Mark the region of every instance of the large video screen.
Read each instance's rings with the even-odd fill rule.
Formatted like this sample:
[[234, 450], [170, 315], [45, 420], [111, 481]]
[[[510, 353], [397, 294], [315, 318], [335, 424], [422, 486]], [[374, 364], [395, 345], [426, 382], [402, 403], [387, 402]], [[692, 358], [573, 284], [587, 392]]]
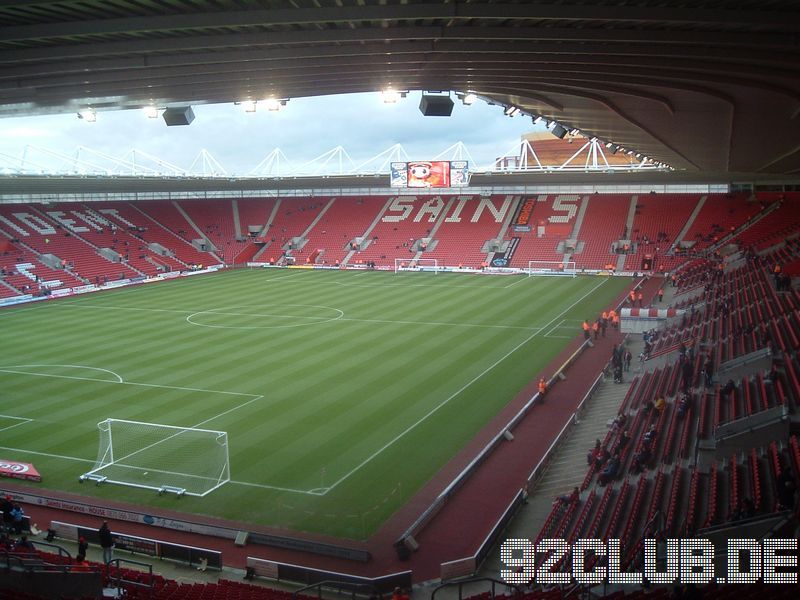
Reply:
[[469, 185], [469, 178], [468, 161], [414, 161], [410, 162], [395, 162], [391, 163], [390, 187], [405, 188], [436, 188], [463, 187]]

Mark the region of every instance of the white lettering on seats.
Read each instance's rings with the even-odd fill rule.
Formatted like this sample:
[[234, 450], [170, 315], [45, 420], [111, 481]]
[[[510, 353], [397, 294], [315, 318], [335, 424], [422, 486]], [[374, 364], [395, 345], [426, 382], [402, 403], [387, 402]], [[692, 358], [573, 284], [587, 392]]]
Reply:
[[111, 216], [115, 218], [129, 227], [136, 227], [135, 224], [128, 221], [120, 215], [116, 209], [101, 209], [97, 211], [105, 215]]
[[481, 217], [484, 209], [488, 209], [494, 217], [496, 223], [500, 223], [502, 222], [510, 207], [512, 202], [512, 196], [508, 195], [503, 199], [501, 206], [497, 207], [495, 206], [490, 197], [481, 197], [479, 204], [471, 220], [472, 223], [477, 223]]
[[445, 203], [440, 196], [436, 196], [425, 202], [415, 217], [413, 222], [421, 222], [425, 215], [428, 215], [428, 222], [435, 222], [438, 217], [441, 213], [445, 206]]
[[61, 211], [47, 211], [47, 214], [52, 218], [60, 223], [65, 227], [77, 233], [82, 233], [90, 231], [85, 227], [81, 226], [77, 226], [75, 221], [71, 219], [65, 217], [65, 213]]
[[398, 196], [392, 199], [391, 203], [387, 209], [387, 213], [400, 211], [403, 214], [395, 215], [385, 214], [381, 220], [384, 222], [399, 222], [405, 220], [411, 213], [413, 209], [413, 204], [416, 200], [415, 196], [404, 198]]
[[45, 235], [52, 235], [56, 234], [56, 230], [44, 220], [37, 216], [26, 213], [13, 213], [13, 216], [40, 234]]
[[0, 215], [0, 221], [18, 233], [23, 236], [29, 236], [30, 234], [26, 231], [8, 219]]
[[444, 223], [461, 223], [461, 214], [466, 204], [471, 198], [470, 196], [459, 196], [456, 204], [449, 216], [445, 219]]
[[110, 226], [110, 222], [100, 215], [92, 211], [88, 211], [85, 213], [78, 211], [72, 211], [74, 215], [96, 230], [101, 230], [105, 227]]
[[553, 202], [553, 211], [565, 212], [567, 214], [553, 215], [548, 218], [550, 223], [566, 223], [573, 219], [577, 213], [578, 207], [577, 203], [580, 199], [580, 195], [557, 195]]

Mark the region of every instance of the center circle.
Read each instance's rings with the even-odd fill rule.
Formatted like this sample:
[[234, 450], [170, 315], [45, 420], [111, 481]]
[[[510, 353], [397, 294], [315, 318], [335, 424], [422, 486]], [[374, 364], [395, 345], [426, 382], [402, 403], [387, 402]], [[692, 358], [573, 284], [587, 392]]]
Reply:
[[331, 307], [316, 305], [292, 304], [262, 304], [219, 308], [196, 312], [187, 316], [186, 321], [192, 325], [211, 328], [248, 330], [255, 329], [270, 329], [299, 327], [327, 323], [341, 319], [344, 315], [343, 311]]

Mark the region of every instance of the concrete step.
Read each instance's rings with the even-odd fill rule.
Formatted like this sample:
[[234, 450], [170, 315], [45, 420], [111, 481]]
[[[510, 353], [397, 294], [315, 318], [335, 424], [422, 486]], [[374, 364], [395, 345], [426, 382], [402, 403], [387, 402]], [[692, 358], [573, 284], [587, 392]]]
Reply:
[[[603, 439], [608, 431], [608, 423], [617, 415], [618, 409], [628, 390], [630, 383], [616, 384], [609, 378], [600, 384], [599, 388], [587, 403], [576, 424], [563, 442], [557, 449], [544, 474], [530, 494], [527, 502], [509, 526], [503, 539], [520, 538], [535, 539], [552, 509], [554, 499], [559, 495], [568, 493], [576, 486], [582, 483], [588, 468], [585, 455], [593, 447], [595, 439]], [[480, 572], [483, 576], [499, 578], [500, 570], [507, 567], [500, 562], [499, 545], [486, 560]]]

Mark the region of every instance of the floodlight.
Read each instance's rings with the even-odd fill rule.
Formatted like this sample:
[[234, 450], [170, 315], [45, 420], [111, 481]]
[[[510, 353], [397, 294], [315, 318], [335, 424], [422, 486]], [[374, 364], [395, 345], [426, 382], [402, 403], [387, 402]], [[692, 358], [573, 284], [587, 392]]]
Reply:
[[543, 116], [536, 116], [536, 117], [532, 119], [533, 125], [538, 124], [547, 120], [542, 117]]
[[469, 106], [473, 104], [477, 99], [477, 98], [476, 94], [472, 93], [466, 93], [461, 99], [463, 104], [467, 106]]
[[153, 119], [158, 118], [159, 115], [157, 107], [153, 106], [147, 106], [143, 109], [146, 117], [149, 118]]
[[256, 112], [256, 101], [252, 100], [246, 100], [241, 103], [245, 112], [249, 113], [253, 113]]
[[399, 92], [395, 90], [391, 89], [385, 89], [381, 93], [382, 100], [384, 104], [396, 104], [401, 96]]
[[91, 108], [90, 108], [79, 111], [77, 114], [78, 118], [91, 123], [96, 122], [97, 118], [96, 111]]
[[283, 105], [285, 105], [285, 101], [278, 100], [274, 98], [269, 98], [264, 101], [267, 110], [272, 111], [276, 111], [280, 110]]
[[579, 129], [575, 128], [572, 128], [569, 132], [570, 135], [572, 136], [576, 136], [580, 134], [581, 133]]
[[507, 106], [504, 110], [504, 114], [507, 116], [512, 117], [516, 115], [520, 112], [520, 110], [517, 106], [509, 105], [511, 106]]
[[559, 124], [555, 124], [551, 131], [553, 135], [562, 140], [567, 134], [567, 129], [563, 126]]

